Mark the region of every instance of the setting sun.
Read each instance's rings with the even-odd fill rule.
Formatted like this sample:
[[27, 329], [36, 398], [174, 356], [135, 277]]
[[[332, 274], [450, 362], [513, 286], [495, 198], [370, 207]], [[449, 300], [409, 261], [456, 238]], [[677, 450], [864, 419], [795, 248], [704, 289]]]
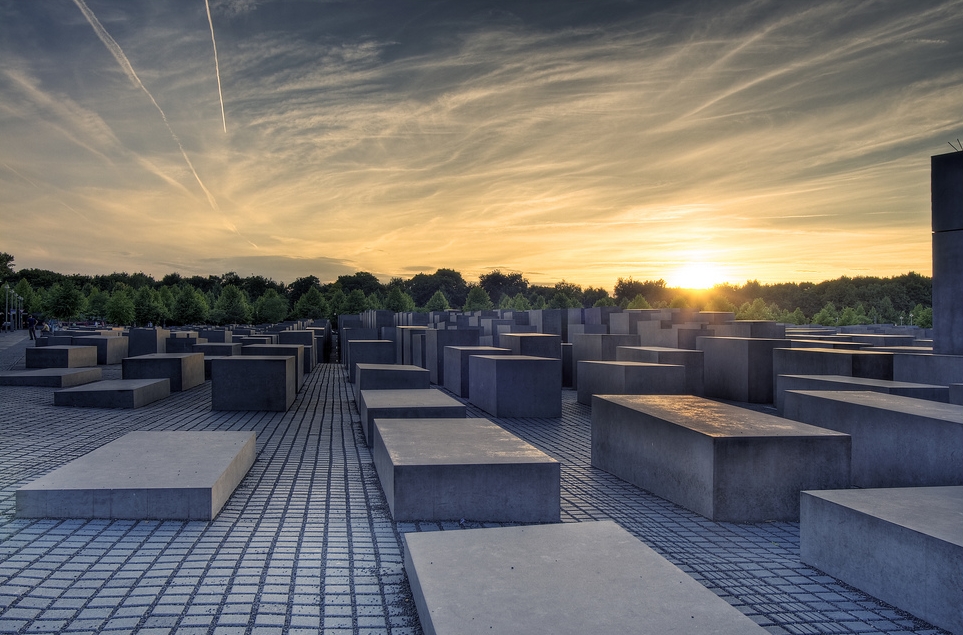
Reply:
[[667, 276], [666, 282], [669, 287], [677, 287], [685, 289], [708, 289], [715, 285], [726, 281], [725, 275], [721, 267], [716, 263], [710, 262], [694, 261], [683, 264]]

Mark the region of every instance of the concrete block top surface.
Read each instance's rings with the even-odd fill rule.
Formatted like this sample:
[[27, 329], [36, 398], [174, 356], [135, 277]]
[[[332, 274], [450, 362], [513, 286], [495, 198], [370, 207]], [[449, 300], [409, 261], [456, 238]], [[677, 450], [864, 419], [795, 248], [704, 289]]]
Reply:
[[399, 371], [418, 372], [427, 373], [428, 370], [415, 365], [395, 364], [359, 363], [360, 362], [355, 365], [358, 370], [379, 370], [396, 372]]
[[374, 390], [361, 390], [361, 398], [368, 409], [413, 407], [434, 406], [464, 406], [464, 404], [438, 389], [429, 388], [424, 389]]
[[918, 487], [808, 491], [804, 493], [908, 529], [959, 546], [963, 548], [963, 486], [944, 486], [940, 487]]
[[152, 489], [209, 487], [218, 479], [241, 449], [255, 436], [253, 432], [216, 432], [138, 431], [129, 433], [85, 455], [30, 483], [26, 489], [81, 490], [92, 489]]
[[417, 465], [501, 464], [510, 463], [558, 463], [555, 459], [487, 419], [482, 418], [386, 419], [375, 418], [374, 422], [394, 466]]
[[137, 362], [137, 361], [153, 359], [180, 359], [198, 356], [203, 357], [203, 353], [151, 353], [133, 357], [125, 358], [125, 359]]
[[801, 390], [797, 391], [787, 391], [787, 394], [797, 394], [871, 408], [963, 424], [963, 406], [884, 393], [864, 391], [819, 391]]
[[136, 389], [160, 383], [169, 383], [170, 380], [166, 378], [157, 378], [153, 379], [116, 379], [99, 381], [88, 384], [62, 389], [60, 392], [69, 393], [117, 391], [137, 390]]
[[713, 438], [742, 437], [808, 437], [849, 436], [842, 433], [727, 404], [689, 395], [596, 395], [594, 399], [602, 399], [635, 410]]
[[909, 389], [914, 388], [920, 388], [945, 389], [945, 386], [937, 385], [888, 380], [857, 377], [842, 375], [780, 375], [779, 376], [781, 377], [807, 379], [829, 382], [834, 382], [843, 383], [854, 386], [854, 390], [858, 392], [858, 387], [888, 388], [892, 389], [903, 388]]
[[553, 634], [616, 633], [656, 634], [709, 633], [717, 635], [766, 633], [763, 629], [612, 521], [588, 522], [403, 534], [415, 598], [425, 632], [440, 635], [465, 635], [499, 633]]

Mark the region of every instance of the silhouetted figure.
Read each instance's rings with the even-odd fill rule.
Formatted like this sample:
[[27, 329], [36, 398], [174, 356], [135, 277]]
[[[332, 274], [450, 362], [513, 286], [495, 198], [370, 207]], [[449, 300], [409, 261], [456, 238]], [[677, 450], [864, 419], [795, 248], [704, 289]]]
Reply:
[[33, 315], [29, 315], [27, 319], [27, 324], [29, 336], [29, 340], [36, 340], [36, 333], [37, 319]]

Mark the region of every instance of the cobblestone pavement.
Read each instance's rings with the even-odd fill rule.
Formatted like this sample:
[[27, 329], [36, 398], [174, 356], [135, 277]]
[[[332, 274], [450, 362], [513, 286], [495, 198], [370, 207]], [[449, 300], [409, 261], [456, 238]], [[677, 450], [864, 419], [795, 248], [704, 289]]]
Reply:
[[[390, 633], [397, 635], [422, 633], [403, 567], [400, 533], [483, 526], [472, 521], [393, 523], [360, 430], [360, 418], [342, 367], [322, 364], [308, 377], [293, 407], [286, 413], [210, 411], [210, 382], [138, 410], [56, 408], [48, 388], [0, 387], [0, 632], [28, 633], [91, 632], [157, 634]], [[800, 563], [798, 523], [727, 524], [711, 522], [590, 466], [590, 411], [565, 390], [561, 419], [503, 419], [495, 421], [562, 462], [562, 521], [614, 520], [772, 633], [943, 633], [928, 625]], [[249, 430], [257, 433], [258, 457], [249, 473], [214, 522], [75, 520], [35, 520], [14, 518], [16, 488], [132, 430]], [[0, 335], [0, 370], [22, 368], [26, 339]], [[108, 366], [104, 378], [120, 378], [120, 366]], [[485, 415], [469, 406], [469, 417]]]

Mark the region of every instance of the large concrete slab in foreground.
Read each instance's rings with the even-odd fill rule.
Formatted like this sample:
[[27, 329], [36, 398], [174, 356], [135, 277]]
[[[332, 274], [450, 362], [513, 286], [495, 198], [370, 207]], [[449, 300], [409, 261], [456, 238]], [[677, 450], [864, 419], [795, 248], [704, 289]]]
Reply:
[[102, 369], [95, 367], [84, 367], [80, 368], [47, 368], [19, 371], [0, 371], [0, 385], [11, 386], [36, 386], [60, 388], [66, 388], [85, 384], [101, 380], [102, 376]]
[[804, 492], [801, 499], [800, 550], [801, 560], [859, 589], [931, 623], [954, 633], [963, 633], [963, 617], [961, 593], [963, 584], [963, 487], [865, 489]]
[[423, 630], [428, 635], [476, 635], [498, 633], [524, 633], [528, 635], [581, 635], [585, 633], [631, 633], [639, 635], [710, 633], [717, 635], [763, 635], [766, 631], [612, 521], [591, 522], [403, 534], [406, 570]]
[[850, 437], [841, 433], [694, 396], [611, 396], [594, 396], [592, 406], [592, 465], [717, 522], [761, 522], [771, 520], [796, 520], [799, 516], [799, 491], [848, 487], [850, 483]]
[[427, 389], [397, 390], [361, 390], [358, 406], [361, 418], [361, 426], [368, 446], [372, 447], [374, 434], [373, 421], [377, 418], [405, 419], [436, 418], [465, 418], [467, 409], [464, 404], [437, 389]]
[[54, 405], [59, 406], [106, 408], [139, 408], [168, 397], [170, 393], [170, 381], [166, 377], [156, 379], [126, 379], [101, 381], [59, 390], [54, 392]]
[[784, 417], [849, 434], [852, 438], [852, 485], [864, 488], [909, 487], [963, 485], [963, 407], [955, 405], [874, 392], [844, 391], [785, 391]]
[[251, 432], [159, 432], [139, 431], [130, 433], [34, 481], [16, 492], [17, 515], [21, 517], [46, 518], [83, 518], [212, 520], [253, 464], [255, 457], [255, 434]]
[[463, 519], [498, 522], [558, 522], [560, 518], [560, 463], [542, 451], [484, 418], [374, 419], [373, 458], [394, 521]]

